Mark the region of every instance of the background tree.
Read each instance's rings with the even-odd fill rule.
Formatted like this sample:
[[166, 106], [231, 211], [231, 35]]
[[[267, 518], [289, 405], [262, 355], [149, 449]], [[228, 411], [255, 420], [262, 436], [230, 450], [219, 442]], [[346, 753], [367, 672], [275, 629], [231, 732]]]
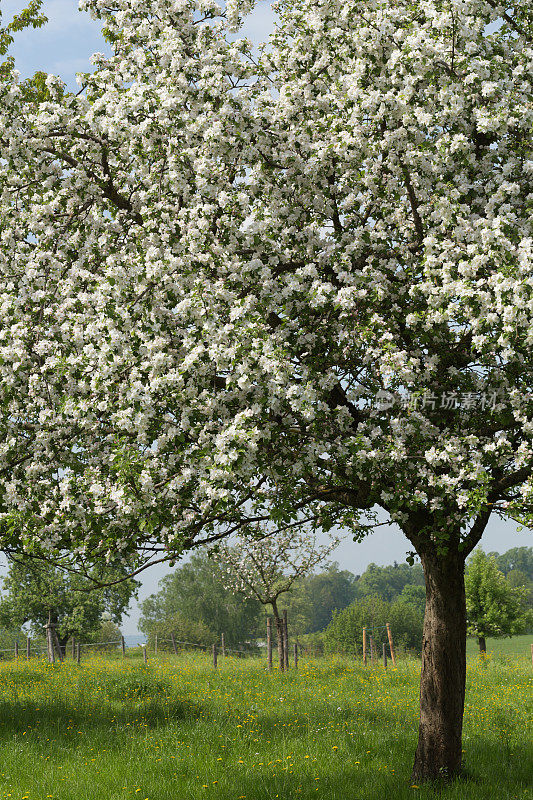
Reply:
[[117, 644], [120, 640], [122, 635], [121, 629], [113, 620], [110, 612], [104, 611], [101, 616], [99, 628], [95, 630], [93, 636], [95, 643], [99, 644], [93, 649], [103, 651], [111, 651], [116, 650]]
[[532, 612], [531, 623], [529, 628], [529, 632], [533, 632], [533, 548], [529, 547], [521, 547], [517, 548], [513, 548], [500, 555], [496, 553], [490, 554], [495, 556], [498, 567], [506, 577], [511, 587], [524, 589], [526, 594], [526, 602], [528, 609]]
[[406, 584], [403, 588], [399, 595], [395, 599], [399, 600], [399, 601], [413, 605], [419, 612], [423, 614], [425, 609], [426, 596], [425, 587], [417, 584]]
[[276, 627], [280, 668], [283, 669], [284, 659], [283, 623], [278, 604], [280, 596], [290, 592], [297, 581], [307, 575], [339, 545], [339, 537], [332, 537], [331, 541], [321, 545], [316, 541], [315, 537], [300, 531], [286, 531], [288, 532], [259, 536], [239, 536], [237, 542], [231, 546], [223, 545], [213, 551], [213, 556], [222, 567], [222, 579], [227, 587], [233, 591], [258, 600], [264, 606], [271, 605]]
[[290, 592], [284, 599], [284, 603], [287, 609], [291, 622], [291, 628], [297, 635], [314, 633], [325, 629], [331, 620], [334, 611], [343, 609], [351, 603], [356, 595], [357, 578], [347, 570], [339, 570], [339, 564], [334, 562], [318, 573], [306, 575], [296, 580]]
[[153, 638], [156, 634], [161, 638], [170, 638], [171, 632], [178, 640], [209, 645], [218, 640], [223, 632], [228, 646], [235, 646], [256, 635], [261, 611], [260, 605], [256, 599], [239, 596], [224, 586], [221, 565], [216, 562], [204, 551], [192, 554], [189, 562], [183, 564], [171, 574], [164, 577], [159, 583], [160, 589], [141, 603], [140, 631]]
[[[207, 648], [211, 647], [214, 643], [220, 643], [221, 634], [207, 625], [202, 619], [191, 619], [178, 611], [175, 612], [158, 620], [145, 621], [140, 629], [146, 634], [148, 646], [154, 649], [157, 637], [158, 649], [172, 651], [173, 647], [172, 637], [177, 648], [184, 649], [191, 645], [195, 645]], [[236, 642], [230, 639], [229, 646], [243, 648], [245, 640], [244, 636]]]
[[[28, 634], [20, 627], [12, 626], [8, 620], [1, 620], [0, 625], [0, 651], [6, 651], [12, 655], [16, 640], [20, 642], [25, 640]], [[0, 657], [4, 657], [6, 653], [2, 652]]]
[[325, 629], [331, 620], [333, 611], [345, 609], [354, 599], [378, 596], [385, 600], [395, 600], [400, 598], [412, 603], [423, 612], [425, 604], [425, 592], [422, 565], [395, 564], [380, 567], [371, 562], [361, 576], [356, 576], [346, 570], [340, 571], [336, 562], [323, 571], [300, 578], [294, 584], [284, 602], [290, 614], [292, 628], [299, 634], [315, 633]]
[[530, 580], [533, 581], [533, 547], [517, 547], [508, 550], [502, 554], [494, 553], [489, 553], [489, 556], [494, 556], [499, 570], [506, 576], [512, 571], [519, 570]]
[[358, 578], [356, 588], [358, 596], [376, 595], [381, 597], [385, 600], [391, 600], [398, 596], [407, 585], [424, 586], [424, 579], [423, 570], [420, 564], [410, 565], [406, 563], [399, 564], [394, 561], [394, 565], [379, 566], [374, 563], [369, 564], [364, 573]]
[[[122, 580], [115, 585], [101, 589], [94, 589], [94, 581], [87, 577], [67, 572], [50, 563], [35, 559], [25, 558], [10, 560], [8, 573], [3, 579], [3, 593], [0, 603], [0, 624], [4, 626], [21, 626], [30, 621], [34, 633], [42, 634], [50, 621], [55, 627], [60, 647], [64, 655], [68, 639], [73, 636], [86, 642], [94, 639], [101, 629], [103, 613], [107, 612], [108, 621], [118, 625], [131, 600], [136, 594], [139, 583], [132, 579]], [[114, 567], [98, 566], [92, 569], [92, 577], [98, 581], [117, 580], [124, 576], [124, 570]]]
[[531, 616], [525, 608], [526, 592], [522, 589], [513, 588], [499, 569], [495, 558], [477, 549], [468, 563], [465, 579], [468, 632], [478, 638], [480, 653], [486, 653], [486, 637], [503, 637], [524, 632], [531, 620]]
[[248, 2], [205, 8], [203, 2], [87, 0], [82, 4], [102, 21], [111, 55], [99, 55], [75, 97], [54, 77], [22, 84], [8, 63], [0, 87], [0, 301], [3, 323], [0, 359], [2, 541], [8, 546], [122, 555], [139, 550], [169, 558], [253, 524], [329, 530], [335, 523], [362, 537], [377, 505], [402, 529], [421, 559], [427, 586], [419, 735], [413, 775], [417, 781], [459, 773], [466, 666], [465, 559], [480, 540], [493, 512], [531, 525], [533, 517], [533, 378], [531, 366], [532, 222], [530, 211], [533, 111], [530, 60], [533, 13], [527, 0], [515, 0], [504, 12], [494, 0], [396, 0], [289, 1], [279, 4], [280, 22], [259, 60], [233, 33]]

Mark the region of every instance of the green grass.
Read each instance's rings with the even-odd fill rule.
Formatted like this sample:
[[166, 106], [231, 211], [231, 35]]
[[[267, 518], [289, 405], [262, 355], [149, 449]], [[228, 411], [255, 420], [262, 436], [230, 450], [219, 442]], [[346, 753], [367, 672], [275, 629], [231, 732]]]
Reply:
[[144, 667], [137, 659], [117, 660], [94, 659], [83, 663], [48, 664], [36, 661], [0, 665], [0, 800], [208, 800], [291, 800], [295, 798], [330, 800], [392, 800], [438, 797], [444, 800], [505, 800], [530, 798], [532, 669], [529, 658], [469, 660], [465, 729], [465, 761], [469, 778], [438, 789], [412, 787], [409, 778], [417, 732], [419, 663], [413, 660], [400, 661], [398, 669], [364, 668], [350, 661], [331, 658], [302, 662], [298, 672], [267, 674], [261, 661], [222, 659], [216, 674], [206, 656], [159, 657]]
[[[487, 652], [495, 656], [507, 656], [511, 657], [520, 656], [528, 656], [531, 660], [531, 645], [533, 642], [533, 634], [498, 639], [492, 638], [486, 638]], [[477, 639], [469, 638], [467, 641], [467, 654], [474, 656], [478, 654], [479, 650]]]

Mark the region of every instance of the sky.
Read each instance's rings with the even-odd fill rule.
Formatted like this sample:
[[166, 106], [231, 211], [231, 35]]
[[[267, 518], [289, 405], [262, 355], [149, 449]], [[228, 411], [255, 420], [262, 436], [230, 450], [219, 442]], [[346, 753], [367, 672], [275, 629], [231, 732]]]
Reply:
[[[90, 70], [90, 56], [95, 52], [106, 52], [107, 46], [100, 34], [98, 23], [92, 20], [87, 13], [79, 13], [77, 0], [44, 0], [43, 11], [50, 20], [44, 28], [18, 33], [12, 51], [23, 78], [39, 70], [59, 75], [71, 89], [76, 88], [75, 72]], [[411, 545], [396, 526], [385, 526], [379, 528], [360, 543], [354, 543], [348, 536], [330, 557], [339, 562], [340, 567], [360, 575], [371, 562], [384, 565], [403, 561]], [[494, 519], [489, 525], [481, 544], [485, 551], [504, 552], [512, 547], [531, 546], [533, 542], [531, 531], [518, 531], [515, 524]], [[248, 18], [241, 34], [257, 42], [265, 39], [274, 27], [274, 14], [268, 2], [258, 2], [253, 12]], [[140, 601], [157, 590], [158, 581], [172, 570], [159, 564], [141, 574], [142, 585], [139, 595]], [[4, 24], [26, 4], [21, 0], [0, 0]], [[136, 634], [139, 609], [136, 603], [122, 626], [125, 635]]]
[[[18, 34], [11, 52], [16, 57], [17, 67], [24, 78], [40, 70], [58, 75], [64, 80], [71, 89], [76, 88], [75, 75], [77, 71], [85, 72], [90, 70], [89, 57], [96, 52], [108, 52], [108, 46], [100, 34], [99, 23], [92, 20], [88, 14], [78, 12], [78, 0], [44, 0], [42, 9], [49, 21], [45, 27], [35, 30], [29, 29]], [[240, 36], [245, 36], [257, 42], [266, 38], [273, 28], [274, 14], [269, 3], [262, 1], [257, 3]], [[0, 5], [4, 25], [15, 14], [25, 7], [25, 0], [0, 0]]]

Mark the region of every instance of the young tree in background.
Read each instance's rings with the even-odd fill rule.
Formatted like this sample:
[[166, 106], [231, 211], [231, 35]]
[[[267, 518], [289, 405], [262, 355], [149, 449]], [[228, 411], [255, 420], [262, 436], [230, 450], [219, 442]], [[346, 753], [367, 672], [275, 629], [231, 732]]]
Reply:
[[480, 653], [486, 653], [486, 637], [495, 637], [510, 636], [524, 632], [531, 618], [525, 607], [526, 593], [522, 588], [513, 588], [498, 567], [496, 560], [492, 555], [487, 556], [480, 548], [473, 555], [468, 563], [465, 578], [468, 633], [477, 637]]
[[276, 627], [280, 668], [283, 669], [284, 659], [284, 647], [283, 624], [278, 605], [279, 598], [284, 594], [288, 593], [299, 579], [310, 574], [315, 566], [325, 561], [326, 557], [339, 545], [340, 537], [332, 537], [330, 541], [322, 545], [306, 532], [289, 532], [269, 534], [254, 538], [241, 535], [236, 544], [230, 546], [222, 545], [213, 551], [213, 557], [222, 565], [222, 579], [225, 585], [233, 591], [258, 600], [264, 606], [271, 605]]
[[427, 594], [421, 680], [419, 737], [413, 772], [416, 781], [454, 775], [461, 770], [466, 651], [465, 559], [480, 540], [492, 513], [531, 524], [533, 517], [532, 239], [533, 79], [530, 60], [533, 17], [530, 0], [514, 0], [504, 7], [492, 0], [340, 0], [288, 0], [279, 4], [279, 25], [257, 61], [250, 44], [233, 36], [249, 0], [220, 7], [191, 0], [86, 0], [81, 4], [102, 21], [111, 54], [98, 56], [75, 96], [54, 76], [23, 83], [7, 63], [0, 84], [0, 300], [2, 319], [0, 350], [0, 490], [2, 542], [12, 547], [127, 557], [138, 549], [173, 558], [199, 542], [213, 542], [251, 524], [328, 530], [337, 523], [362, 538], [369, 511], [379, 504], [406, 534], [423, 565]]
[[100, 582], [119, 580], [115, 585], [99, 589], [94, 588], [94, 580], [80, 575], [66, 572], [47, 562], [29, 558], [17, 558], [10, 561], [8, 574], [3, 579], [3, 594], [0, 600], [0, 624], [5, 627], [21, 626], [28, 622], [32, 623], [34, 631], [41, 634], [49, 622], [55, 626], [60, 649], [64, 655], [67, 642], [72, 636], [88, 641], [100, 631], [104, 613], [112, 623], [119, 624], [138, 588], [138, 582], [132, 579], [122, 580], [125, 572], [118, 569], [99, 567], [92, 569], [92, 578]]

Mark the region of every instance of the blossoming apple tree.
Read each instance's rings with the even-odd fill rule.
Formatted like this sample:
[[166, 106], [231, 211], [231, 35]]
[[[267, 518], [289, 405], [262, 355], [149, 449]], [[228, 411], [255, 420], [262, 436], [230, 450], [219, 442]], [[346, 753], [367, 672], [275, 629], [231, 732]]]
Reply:
[[222, 9], [212, 0], [83, 0], [82, 6], [101, 21], [111, 54], [99, 54], [74, 95], [53, 75], [22, 82], [10, 61], [3, 66], [0, 88], [0, 417], [1, 531], [6, 548], [114, 556], [152, 548], [171, 558], [200, 542], [213, 542], [247, 525], [272, 524], [282, 531], [299, 522], [312, 532], [339, 525], [362, 537], [369, 514], [378, 505], [400, 526], [423, 562], [427, 593], [422, 665], [420, 728], [413, 775], [418, 781], [460, 771], [466, 636], [464, 564], [493, 514], [532, 523], [533, 164], [532, 143], [533, 12], [525, 0], [332, 0], [281, 0], [277, 30], [259, 55], [233, 33], [249, 4], [232, 0]]
[[289, 592], [298, 580], [307, 575], [331, 553], [340, 543], [341, 537], [334, 532], [325, 543], [319, 543], [315, 536], [297, 526], [295, 532], [287, 530], [282, 533], [270, 532], [264, 528], [259, 531], [242, 530], [234, 543], [217, 545], [212, 549], [212, 556], [222, 566], [222, 579], [226, 587], [236, 593], [241, 593], [250, 598], [255, 598], [264, 606], [270, 605], [273, 612], [276, 629], [280, 669], [284, 668], [284, 650], [283, 621], [279, 611], [278, 603], [280, 596]]

